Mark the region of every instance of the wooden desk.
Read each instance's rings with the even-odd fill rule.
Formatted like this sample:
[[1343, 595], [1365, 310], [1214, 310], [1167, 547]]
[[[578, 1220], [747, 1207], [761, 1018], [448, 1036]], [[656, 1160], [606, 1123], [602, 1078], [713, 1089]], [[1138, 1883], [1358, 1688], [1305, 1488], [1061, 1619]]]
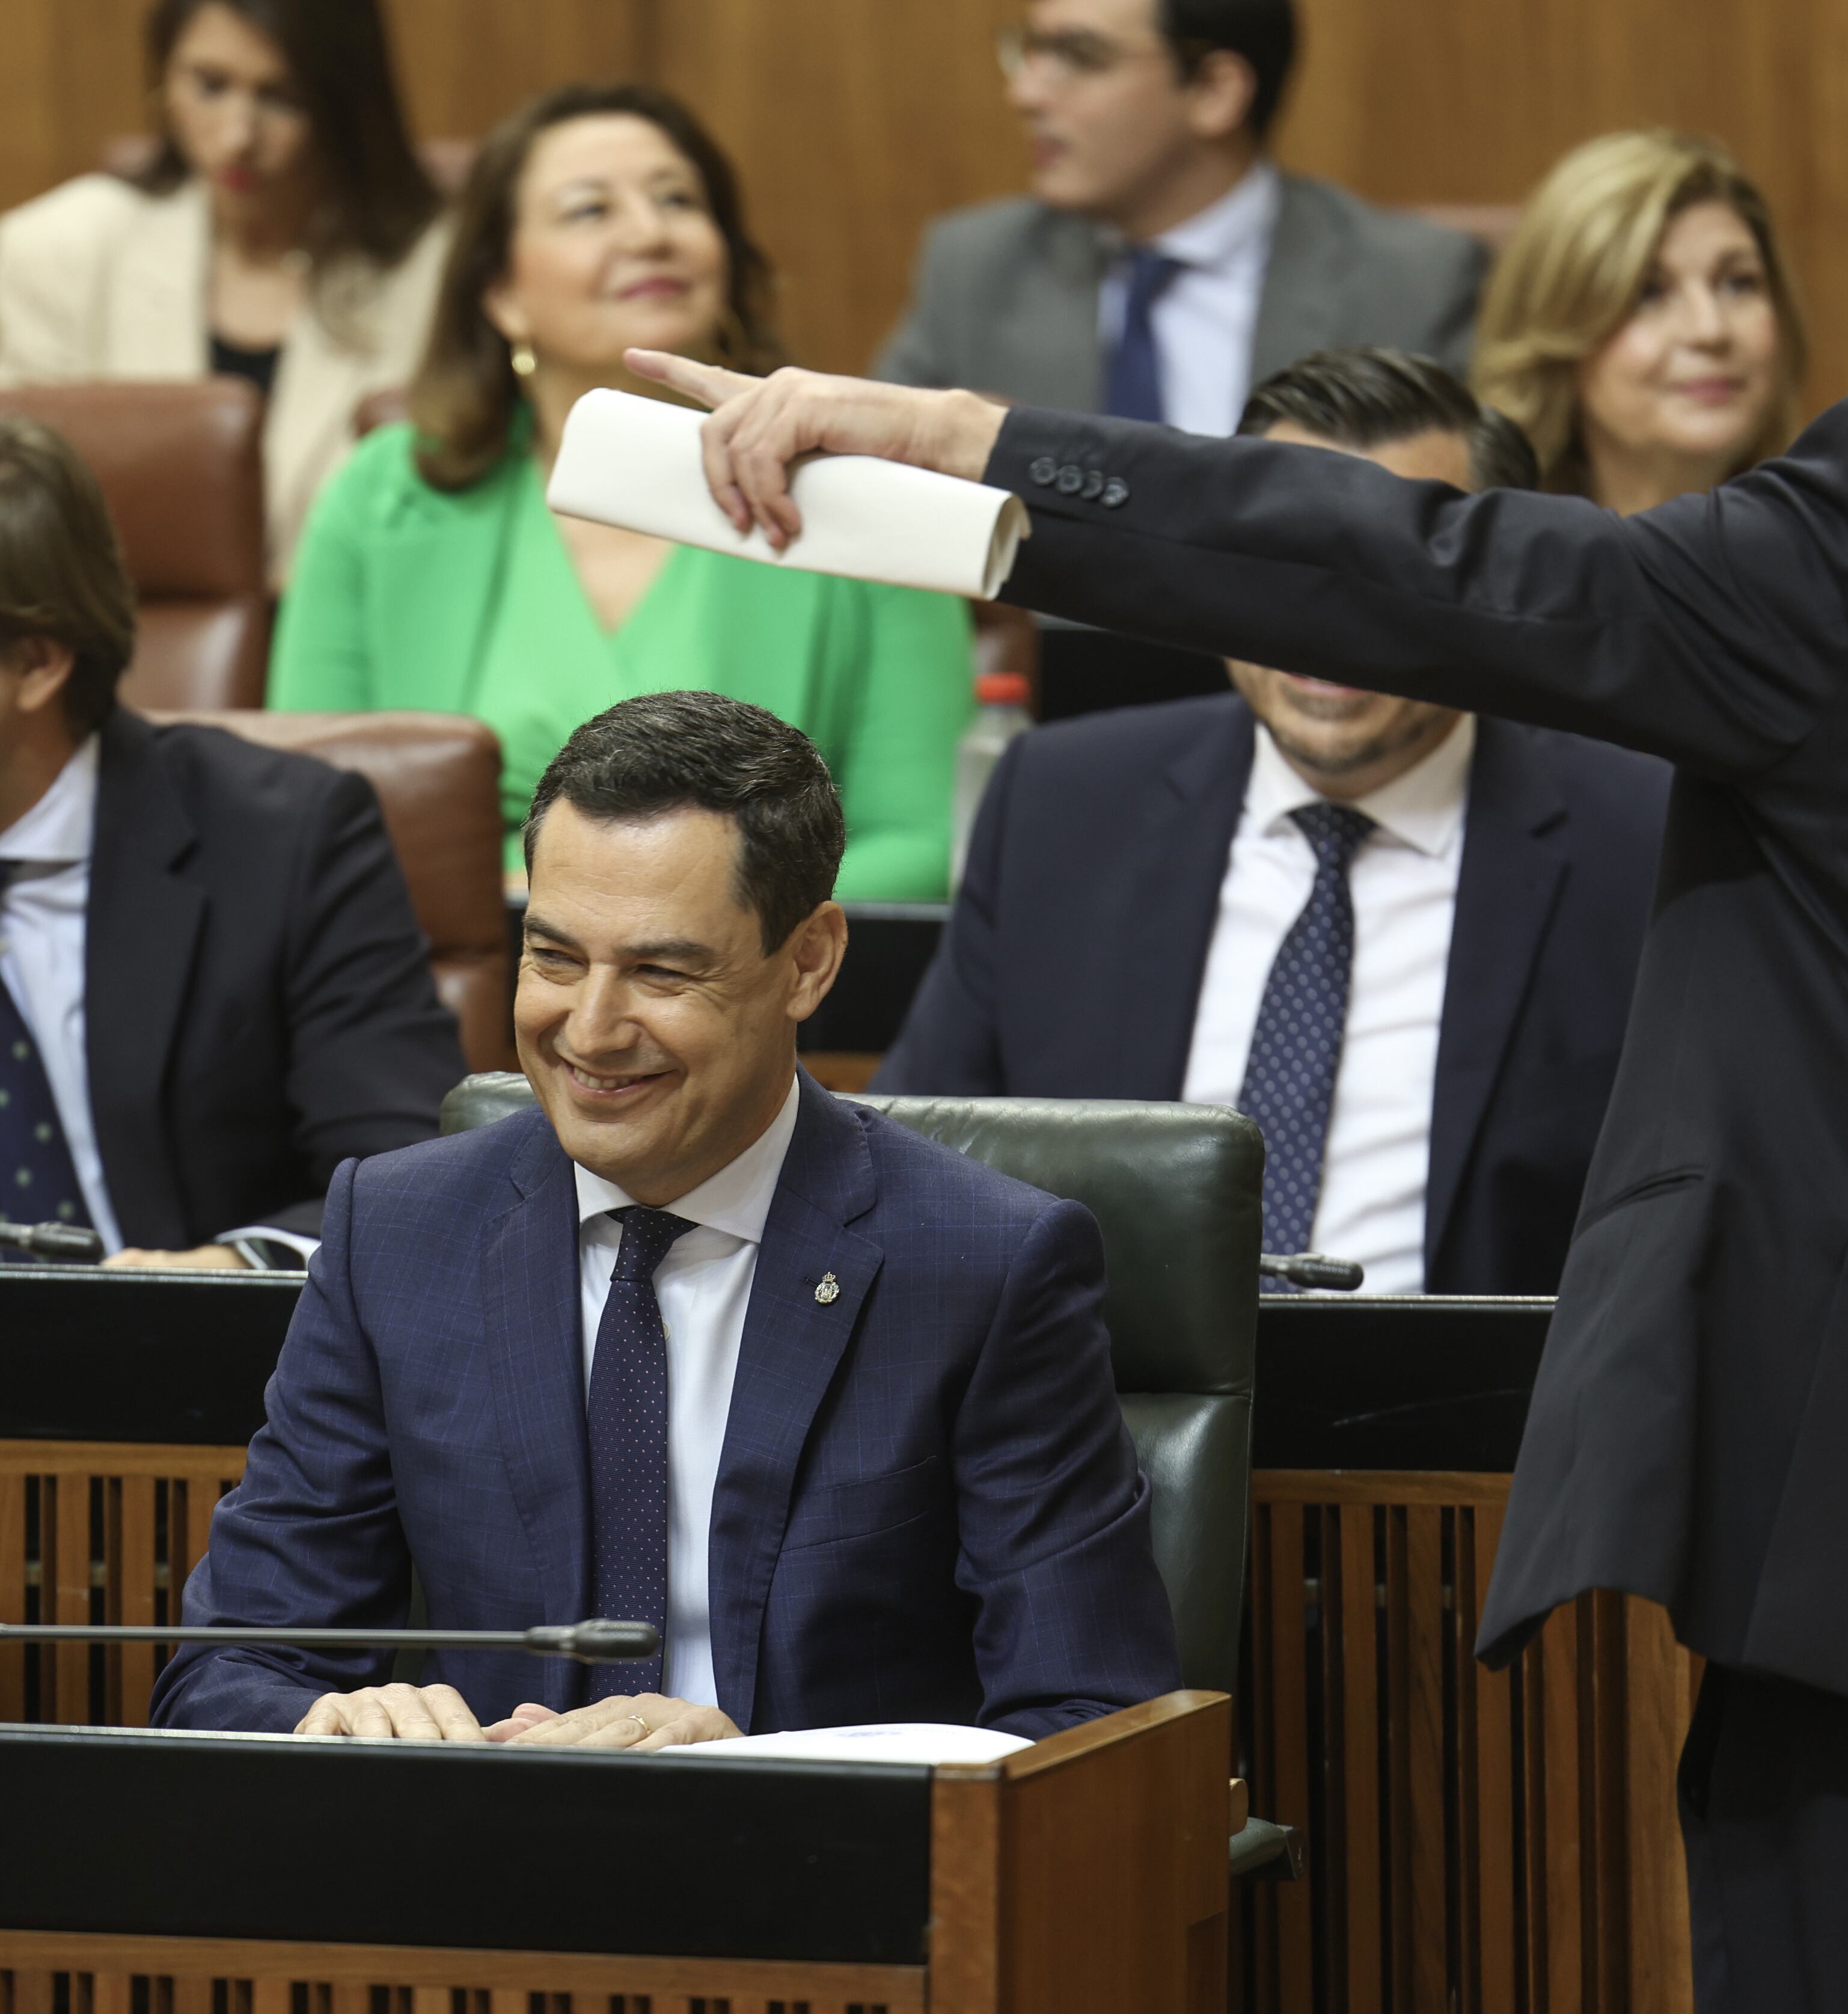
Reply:
[[309, 2014], [527, 2014], [532, 1994], [553, 2014], [1215, 2014], [1224, 2005], [1230, 1705], [1224, 1694], [1181, 1692], [1051, 1738], [990, 1767], [927, 1768], [550, 1753], [0, 1727], [0, 1779], [30, 1821], [0, 1829], [0, 1969], [9, 1974], [11, 2012]]
[[1674, 1794], [1674, 1764], [1692, 1708], [1698, 1662], [1675, 1645], [1662, 1611], [1623, 1596], [1594, 1594], [1557, 1613], [1510, 1672], [1489, 1674], [1470, 1655], [1551, 1303], [1277, 1299], [1260, 1312], [1251, 1574], [1240, 1737], [1255, 1810], [1304, 1829], [1312, 1842], [1307, 1880], [1248, 1889], [1240, 1956], [1248, 2005], [1282, 2013], [1391, 2009], [1396, 2014], [1678, 2014], [1692, 2008], [1685, 1877]]

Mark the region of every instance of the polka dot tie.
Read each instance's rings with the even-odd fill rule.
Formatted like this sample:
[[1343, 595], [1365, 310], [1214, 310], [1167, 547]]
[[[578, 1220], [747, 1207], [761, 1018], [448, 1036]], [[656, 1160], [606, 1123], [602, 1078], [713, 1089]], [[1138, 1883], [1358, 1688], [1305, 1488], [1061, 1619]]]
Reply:
[[[0, 1220], [24, 1224], [49, 1222], [88, 1227], [91, 1222], [38, 1048], [9, 989], [0, 982]], [[43, 1263], [27, 1254], [0, 1246], [0, 1263]], [[11, 863], [0, 862], [0, 895], [10, 877]]]
[[[1291, 814], [1316, 855], [1316, 873], [1309, 898], [1277, 952], [1262, 998], [1239, 1103], [1263, 1131], [1266, 1145], [1262, 1235], [1266, 1250], [1286, 1255], [1309, 1250], [1321, 1181], [1326, 1138], [1345, 1033], [1353, 958], [1354, 917], [1348, 872], [1355, 853], [1374, 827], [1373, 819], [1352, 808], [1320, 801]], [[1265, 1291], [1288, 1290], [1284, 1283], [1265, 1279]]]
[[[653, 1277], [674, 1242], [695, 1227], [668, 1213], [633, 1205], [609, 1213], [622, 1227], [616, 1263], [599, 1325], [588, 1399], [593, 1613], [600, 1618], [653, 1622], [665, 1639], [669, 1500], [668, 1374], [665, 1335]], [[664, 1660], [659, 1651], [653, 1659], [590, 1666], [588, 1689], [590, 1699], [660, 1690]]]

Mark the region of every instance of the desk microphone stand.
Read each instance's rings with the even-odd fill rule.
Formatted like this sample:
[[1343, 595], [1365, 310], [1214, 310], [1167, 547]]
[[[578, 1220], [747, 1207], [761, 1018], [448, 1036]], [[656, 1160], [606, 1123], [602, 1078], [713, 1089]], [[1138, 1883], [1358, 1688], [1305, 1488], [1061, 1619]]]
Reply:
[[588, 1665], [648, 1658], [659, 1648], [659, 1632], [649, 1623], [593, 1619], [569, 1625], [540, 1625], [523, 1630], [487, 1631], [210, 1627], [184, 1625], [101, 1626], [58, 1625], [0, 1625], [0, 1648], [13, 1643], [207, 1644], [224, 1647], [284, 1647], [323, 1650], [388, 1649], [511, 1649], [544, 1657], [566, 1657]]

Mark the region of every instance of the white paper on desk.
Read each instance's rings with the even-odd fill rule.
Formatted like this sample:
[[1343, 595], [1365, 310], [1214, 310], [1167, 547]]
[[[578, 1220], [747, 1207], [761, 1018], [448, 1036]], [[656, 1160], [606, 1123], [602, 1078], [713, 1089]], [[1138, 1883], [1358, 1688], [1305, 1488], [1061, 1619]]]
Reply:
[[692, 410], [607, 389], [581, 397], [568, 416], [546, 496], [552, 509], [686, 544], [800, 569], [991, 600], [1007, 579], [1029, 523], [1024, 505], [1008, 491], [868, 457], [817, 456], [797, 468], [790, 488], [803, 518], [804, 532], [783, 553], [775, 552], [757, 529], [742, 537], [711, 496], [701, 462], [700, 431], [704, 415]]
[[752, 1756], [790, 1760], [843, 1761], [928, 1765], [991, 1763], [1033, 1744], [1022, 1737], [954, 1723], [873, 1724], [742, 1736], [668, 1748], [657, 1753], [677, 1756]]

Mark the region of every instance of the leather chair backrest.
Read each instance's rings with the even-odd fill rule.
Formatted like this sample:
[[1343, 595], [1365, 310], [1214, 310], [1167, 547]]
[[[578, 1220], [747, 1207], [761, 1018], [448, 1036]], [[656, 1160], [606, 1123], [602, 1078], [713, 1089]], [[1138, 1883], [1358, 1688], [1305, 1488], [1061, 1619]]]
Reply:
[[63, 434], [96, 476], [113, 518], [140, 605], [137, 649], [120, 690], [124, 702], [141, 708], [258, 706], [262, 703], [270, 607], [265, 568], [261, 401], [248, 383], [211, 377], [188, 382], [91, 382], [14, 386], [0, 392], [0, 412], [28, 416]]
[[467, 716], [405, 711], [328, 714], [235, 711], [160, 714], [152, 718], [220, 727], [265, 746], [310, 755], [364, 776], [372, 784], [403, 871], [439, 993], [458, 1020], [464, 1053], [472, 1068], [494, 1070], [511, 1062], [507, 939], [502, 878], [502, 830], [499, 801], [500, 746], [491, 729]]
[[[1263, 1150], [1257, 1127], [1225, 1108], [1119, 1102], [866, 1096], [862, 1101], [911, 1128], [1039, 1188], [1085, 1203], [1101, 1225], [1109, 1281], [1104, 1307], [1120, 1403], [1151, 1487], [1154, 1549], [1176, 1615], [1187, 1685], [1235, 1692], [1247, 1536]], [[494, 1076], [468, 1079], [444, 1101], [442, 1131], [453, 1133], [507, 1116], [533, 1102], [524, 1077]]]

